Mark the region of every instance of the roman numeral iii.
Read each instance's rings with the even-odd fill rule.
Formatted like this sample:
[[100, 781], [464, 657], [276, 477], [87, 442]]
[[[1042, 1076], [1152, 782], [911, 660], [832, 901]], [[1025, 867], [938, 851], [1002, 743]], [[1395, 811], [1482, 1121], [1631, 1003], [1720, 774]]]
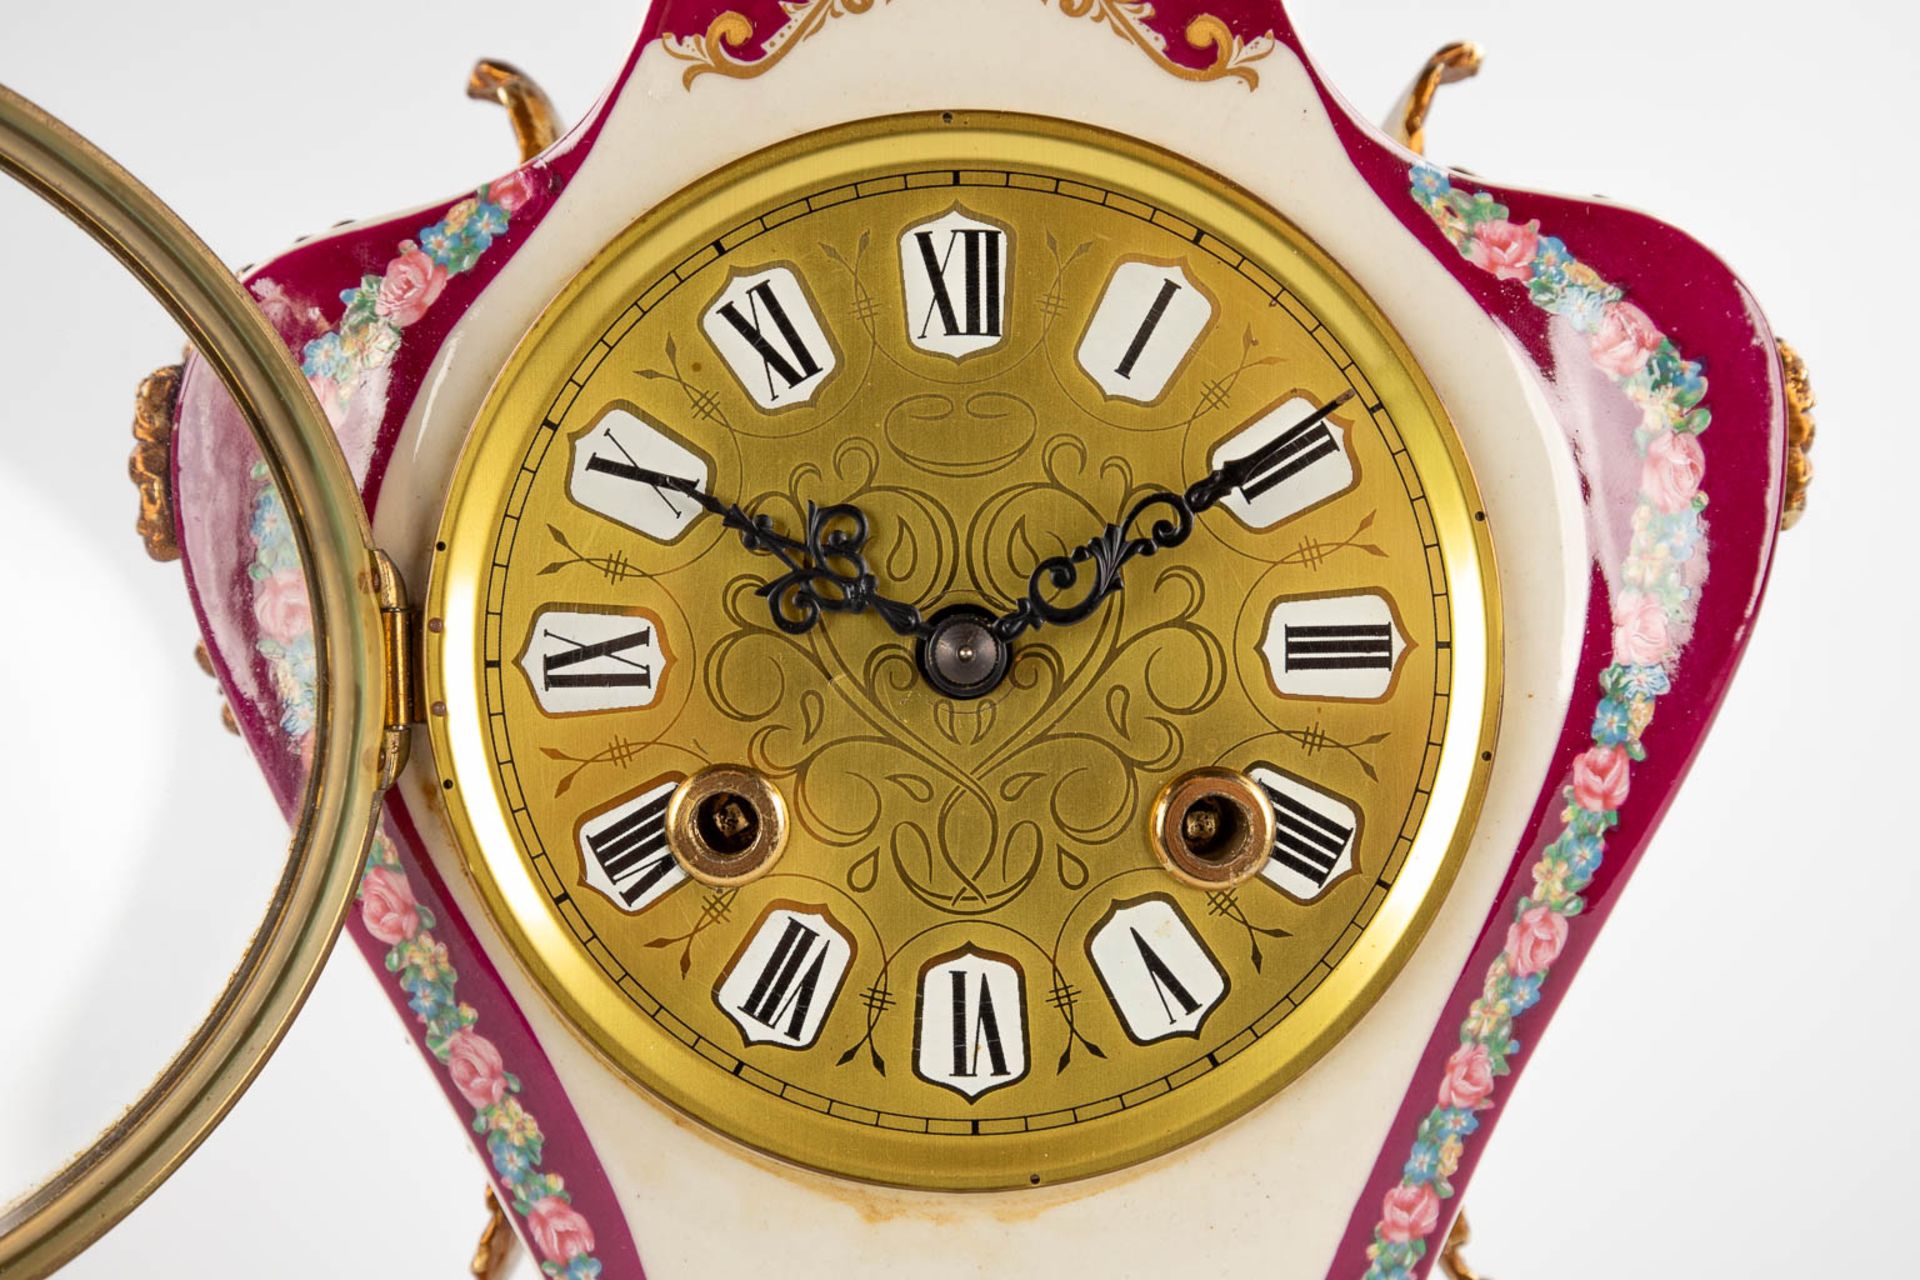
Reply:
[[1372, 700], [1384, 697], [1391, 689], [1400, 666], [1410, 647], [1391, 604], [1383, 594], [1370, 593], [1287, 599], [1273, 605], [1261, 647], [1276, 692], [1289, 697]]

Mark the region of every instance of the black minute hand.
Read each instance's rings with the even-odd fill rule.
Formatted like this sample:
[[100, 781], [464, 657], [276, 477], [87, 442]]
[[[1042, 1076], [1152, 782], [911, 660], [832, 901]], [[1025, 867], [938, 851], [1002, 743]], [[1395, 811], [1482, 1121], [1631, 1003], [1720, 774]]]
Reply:
[[757, 593], [768, 600], [773, 623], [787, 634], [802, 635], [814, 629], [824, 612], [860, 613], [871, 608], [898, 634], [923, 638], [931, 629], [914, 606], [882, 596], [863, 556], [869, 526], [865, 514], [854, 504], [807, 505], [803, 539], [796, 539], [777, 531], [767, 515], [748, 516], [737, 503], [727, 503], [702, 490], [695, 480], [596, 457], [589, 466], [657, 489], [685, 495], [737, 533], [747, 550], [776, 557], [787, 571], [759, 588]]
[[1225, 462], [1189, 487], [1184, 495], [1186, 504], [1197, 514], [1215, 505], [1233, 491], [1246, 485], [1275, 463], [1291, 448], [1299, 435], [1319, 424], [1354, 397], [1355, 392], [1349, 388], [1299, 422], [1280, 432], [1275, 438], [1245, 456]]
[[[1183, 544], [1191, 534], [1196, 517], [1276, 464], [1302, 430], [1318, 425], [1355, 395], [1349, 388], [1265, 445], [1244, 456], [1225, 462], [1180, 493], [1158, 487], [1136, 501], [1123, 517], [1069, 553], [1046, 558], [1030, 574], [1027, 595], [992, 623], [994, 632], [1005, 641], [1032, 627], [1070, 625], [1092, 615], [1108, 596], [1122, 589], [1124, 567], [1132, 560]], [[1059, 595], [1071, 591], [1080, 579], [1082, 565], [1091, 567], [1091, 580], [1085, 595], [1067, 604], [1058, 603]]]

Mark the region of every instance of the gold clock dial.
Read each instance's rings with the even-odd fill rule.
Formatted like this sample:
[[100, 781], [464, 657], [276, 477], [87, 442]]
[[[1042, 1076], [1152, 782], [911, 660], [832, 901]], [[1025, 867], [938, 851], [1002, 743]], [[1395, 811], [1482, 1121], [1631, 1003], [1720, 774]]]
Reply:
[[[495, 922], [569, 1023], [631, 1079], [742, 1142], [832, 1173], [930, 1188], [1023, 1187], [1113, 1169], [1224, 1124], [1301, 1072], [1357, 1019], [1407, 957], [1453, 875], [1483, 787], [1497, 707], [1497, 604], [1479, 500], [1450, 424], [1403, 346], [1352, 281], [1281, 217], [1194, 166], [1106, 133], [1027, 117], [939, 115], [878, 120], [800, 139], [718, 172], [634, 224], [575, 280], [524, 341], [490, 396], [453, 482], [429, 595], [432, 727], [453, 826]], [[1156, 492], [1176, 493], [1235, 457], [1253, 467], [1174, 544], [1128, 558], [1083, 617], [1018, 630], [980, 697], [942, 692], [882, 607], [807, 614], [809, 508], [856, 507], [870, 589], [922, 617], [1009, 612], [1046, 558], [1069, 554]], [[1271, 848], [1217, 888], [1163, 865], [1150, 829], [1163, 791], [1205, 768], [1263, 797]], [[763, 852], [742, 875], [667, 838], [706, 822]], [[763, 784], [769, 832], [714, 804], [719, 777]], [[1083, 598], [1107, 566], [1094, 554], [1049, 592]], [[983, 662], [971, 639], [947, 656]]]

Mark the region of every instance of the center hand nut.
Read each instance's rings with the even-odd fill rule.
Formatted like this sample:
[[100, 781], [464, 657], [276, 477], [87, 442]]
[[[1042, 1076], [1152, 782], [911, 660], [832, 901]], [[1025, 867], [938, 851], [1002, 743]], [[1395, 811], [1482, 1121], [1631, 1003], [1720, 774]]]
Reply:
[[969, 699], [984, 696], [999, 685], [1010, 666], [1011, 645], [993, 629], [993, 616], [983, 609], [962, 605], [943, 610], [931, 620], [931, 630], [919, 643], [918, 660], [923, 675], [936, 690], [952, 698]]

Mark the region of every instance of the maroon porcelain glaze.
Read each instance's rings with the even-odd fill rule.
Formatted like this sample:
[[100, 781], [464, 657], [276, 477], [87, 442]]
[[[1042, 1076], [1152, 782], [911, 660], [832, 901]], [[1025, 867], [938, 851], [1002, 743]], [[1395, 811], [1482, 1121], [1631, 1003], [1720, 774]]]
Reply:
[[[1454, 173], [1460, 187], [1492, 194], [1520, 224], [1533, 220], [1631, 298], [1705, 372], [1710, 384], [1711, 574], [1701, 590], [1697, 622], [1633, 771], [1632, 791], [1551, 978], [1518, 1030], [1525, 1045], [1538, 1041], [1694, 758], [1743, 652], [1763, 593], [1782, 497], [1785, 407], [1773, 339], [1752, 297], [1727, 267], [1695, 241], [1664, 223], [1611, 205], [1497, 187]], [[1412, 155], [1353, 113], [1314, 71], [1277, 0], [1164, 0], [1145, 24], [1164, 38], [1167, 59], [1196, 70], [1214, 62], [1204, 25], [1189, 39], [1189, 24], [1208, 16], [1248, 42], [1269, 33], [1303, 59], [1357, 172], [1524, 354], [1565, 433], [1582, 480], [1595, 547], [1615, 546], [1635, 496], [1618, 478], [1639, 474], [1630, 431], [1591, 429], [1618, 423], [1625, 397], [1587, 362], [1573, 357], [1527, 292], [1464, 259], [1408, 192]], [[227, 696], [282, 805], [297, 803], [303, 759], [282, 729], [270, 672], [258, 655], [247, 573], [255, 448], [216, 379], [193, 359], [181, 397], [175, 466], [181, 537], [193, 597]], [[1489, 966], [1501, 953], [1516, 904], [1531, 888], [1529, 869], [1559, 832], [1573, 760], [1589, 747], [1596, 678], [1612, 659], [1613, 565], [1595, 561], [1573, 700], [1520, 847], [1422, 1056], [1328, 1273], [1361, 1276], [1384, 1198], [1393, 1187]], [[592, 1220], [605, 1277], [640, 1276], [638, 1255], [588, 1137], [526, 1022], [425, 856], [403, 800], [389, 797], [387, 831], [460, 971], [460, 990], [523, 1082], [522, 1100], [547, 1133], [546, 1166], [564, 1172], [575, 1205]], [[789, 17], [778, 0], [666, 0], [650, 11], [634, 51], [606, 99], [572, 133], [528, 166], [535, 194], [474, 268], [450, 279], [440, 300], [404, 334], [365, 465], [364, 497], [375, 510], [395, 440], [426, 372], [454, 323], [510, 259], [579, 167], [643, 48], [663, 35], [700, 35], [724, 12], [744, 15], [755, 34], [730, 54], [751, 63]], [[398, 244], [445, 214], [452, 201], [416, 213], [347, 229], [304, 244], [258, 268], [248, 280], [272, 279], [285, 294], [269, 311], [294, 351], [341, 316], [340, 291], [384, 270]], [[1429, 1242], [1442, 1239], [1500, 1107], [1482, 1112]], [[368, 962], [381, 969], [386, 948], [357, 917], [349, 927]], [[405, 1021], [420, 1032], [397, 985], [382, 983]], [[463, 1100], [429, 1053], [435, 1074], [462, 1115]], [[1085, 22], [1085, 39], [1112, 39], [1111, 33]], [[1440, 1251], [1434, 1247], [1417, 1268], [1427, 1275]], [[1530, 1055], [1514, 1056], [1515, 1076]]]

